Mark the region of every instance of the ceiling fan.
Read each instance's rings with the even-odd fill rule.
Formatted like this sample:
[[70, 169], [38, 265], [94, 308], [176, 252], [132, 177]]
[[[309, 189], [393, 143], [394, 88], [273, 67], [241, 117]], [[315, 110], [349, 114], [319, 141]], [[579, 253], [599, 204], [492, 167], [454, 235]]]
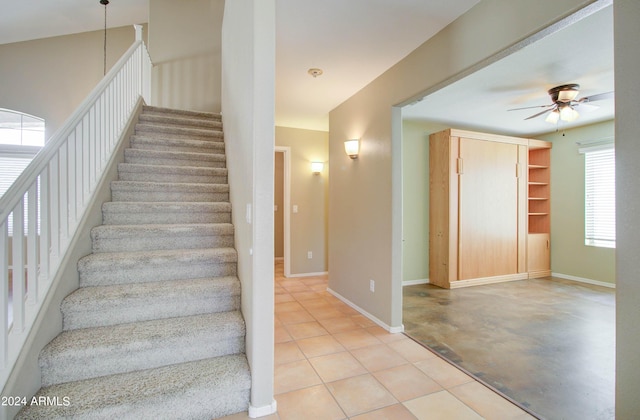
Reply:
[[587, 111], [596, 109], [598, 107], [587, 103], [613, 98], [614, 92], [610, 92], [593, 95], [576, 99], [580, 88], [580, 84], [566, 84], [549, 89], [548, 93], [551, 98], [552, 103], [548, 105], [544, 105], [520, 108], [509, 109], [509, 111], [538, 108], [545, 108], [544, 110], [528, 117], [524, 120], [529, 120], [548, 113], [545, 121], [555, 124], [560, 120], [568, 122], [574, 121], [579, 115], [578, 110]]

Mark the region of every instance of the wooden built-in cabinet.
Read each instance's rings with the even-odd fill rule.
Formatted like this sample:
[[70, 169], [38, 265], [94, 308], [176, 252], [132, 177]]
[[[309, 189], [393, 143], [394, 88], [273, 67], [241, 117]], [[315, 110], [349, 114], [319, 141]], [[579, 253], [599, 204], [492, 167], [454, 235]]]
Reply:
[[[549, 165], [542, 162], [543, 150], [549, 151], [550, 145], [544, 142], [535, 142], [535, 150], [531, 148], [529, 139], [496, 135], [461, 130], [449, 129], [430, 136], [430, 236], [429, 241], [430, 283], [441, 287], [450, 288], [505, 281], [524, 279], [530, 277], [530, 259], [535, 259], [535, 272], [542, 272], [545, 259], [548, 268], [549, 209], [548, 183]], [[546, 249], [538, 244], [536, 235], [546, 233]], [[540, 192], [530, 200], [530, 196], [539, 186]], [[547, 197], [543, 194], [546, 182]]]
[[537, 140], [529, 140], [528, 177], [528, 234], [527, 257], [528, 270], [530, 277], [541, 277], [550, 275], [550, 196], [550, 163], [551, 143]]

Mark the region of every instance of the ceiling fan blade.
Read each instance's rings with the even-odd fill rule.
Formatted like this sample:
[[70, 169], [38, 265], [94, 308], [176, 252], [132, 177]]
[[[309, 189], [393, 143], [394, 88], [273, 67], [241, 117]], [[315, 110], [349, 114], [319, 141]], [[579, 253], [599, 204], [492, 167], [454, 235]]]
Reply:
[[591, 102], [610, 99], [614, 97], [614, 92], [612, 91], [613, 92], [609, 92], [588, 96], [589, 97], [584, 97], [579, 99], [578, 102]]
[[573, 104], [573, 108], [581, 112], [590, 112], [595, 110], [599, 108], [598, 106], [579, 102], [574, 105]]
[[522, 110], [540, 108], [549, 108], [555, 105], [553, 104], [548, 104], [550, 105], [545, 105], [533, 106], [518, 108], [509, 109], [506, 111], [511, 111]]
[[526, 120], [532, 119], [542, 115], [550, 111], [551, 111], [551, 109], [547, 109], [543, 111], [535, 114], [525, 119]]

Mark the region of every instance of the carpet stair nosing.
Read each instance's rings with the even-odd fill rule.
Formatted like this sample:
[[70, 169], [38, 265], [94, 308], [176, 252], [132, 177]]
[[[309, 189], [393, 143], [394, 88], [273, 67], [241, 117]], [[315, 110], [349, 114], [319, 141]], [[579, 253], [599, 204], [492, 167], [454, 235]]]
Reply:
[[[244, 352], [245, 323], [239, 311], [229, 311], [175, 318], [160, 319], [101, 327], [97, 327], [64, 331], [44, 347], [39, 358], [42, 380], [44, 386], [139, 370], [141, 370]], [[206, 339], [214, 336], [215, 340]]]
[[240, 282], [234, 275], [225, 277], [188, 279], [132, 284], [83, 287], [78, 289], [64, 299], [61, 306], [64, 330], [107, 326], [111, 325], [216, 312], [222, 312], [239, 310], [240, 296]]
[[221, 141], [219, 142], [184, 139], [169, 139], [138, 136], [132, 136], [130, 146], [133, 149], [153, 150], [162, 151], [177, 151], [201, 153], [207, 153], [224, 154], [225, 150], [225, 143]]
[[190, 224], [182, 223], [180, 224], [150, 224], [128, 225], [101, 225], [91, 229], [92, 249], [94, 253], [106, 252], [156, 250], [205, 248], [234, 247], [234, 226], [229, 223], [194, 223]]
[[114, 224], [146, 224], [153, 223], [158, 224], [191, 223], [231, 223], [231, 205], [227, 202], [143, 202], [136, 201], [105, 202], [102, 207], [103, 219], [103, 224], [107, 225]]
[[139, 158], [184, 161], [194, 161], [192, 162], [201, 161], [222, 162], [226, 161], [226, 157], [224, 154], [216, 153], [205, 153], [176, 151], [160, 151], [144, 149], [137, 149], [131, 148], [125, 150], [125, 159]]
[[180, 115], [154, 114], [148, 114], [142, 113], [139, 118], [139, 121], [144, 122], [149, 124], [166, 125], [185, 127], [190, 127], [214, 129], [218, 130], [222, 128], [222, 123], [220, 119], [217, 119], [212, 116], [208, 117], [190, 117], [187, 115], [178, 116]]
[[182, 127], [178, 126], [149, 124], [142, 122], [138, 122], [135, 127], [135, 134], [138, 135], [159, 134], [163, 137], [168, 138], [202, 139], [223, 139], [223, 133], [220, 129], [214, 130], [191, 127]]
[[124, 181], [146, 181], [165, 182], [188, 183], [203, 183], [224, 184], [228, 183], [228, 174], [226, 168], [199, 167], [181, 166], [157, 165], [150, 165], [126, 163], [120, 163], [118, 166], [119, 180]]
[[163, 115], [180, 116], [184, 118], [193, 118], [208, 119], [221, 120], [222, 116], [218, 113], [206, 112], [200, 111], [184, 110], [169, 108], [145, 105], [143, 107], [143, 114], [154, 115]]
[[185, 419], [209, 420], [242, 411], [246, 411], [249, 405], [251, 378], [248, 364], [245, 355], [241, 354], [230, 355], [146, 370], [132, 372], [45, 387], [36, 394], [36, 398], [49, 396], [53, 401], [57, 397], [68, 396], [69, 405], [55, 404], [27, 407], [20, 412], [16, 419], [84, 419], [91, 420], [130, 419], [169, 418], [178, 420]]
[[81, 287], [115, 284], [137, 283], [158, 281], [176, 278], [197, 278], [209, 276], [223, 276], [236, 275], [237, 251], [233, 248], [217, 248], [215, 249], [197, 249], [165, 250], [126, 252], [109, 252], [89, 254], [78, 261], [78, 269]]

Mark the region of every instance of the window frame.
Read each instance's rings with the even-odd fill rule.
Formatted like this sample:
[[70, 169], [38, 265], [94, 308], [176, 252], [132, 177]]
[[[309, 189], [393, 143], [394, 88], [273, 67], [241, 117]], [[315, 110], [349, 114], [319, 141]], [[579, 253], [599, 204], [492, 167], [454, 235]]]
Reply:
[[615, 151], [613, 139], [608, 138], [580, 145], [579, 152], [584, 155], [584, 235], [585, 245], [604, 248], [616, 249], [616, 225], [615, 210], [616, 206], [615, 193]]

